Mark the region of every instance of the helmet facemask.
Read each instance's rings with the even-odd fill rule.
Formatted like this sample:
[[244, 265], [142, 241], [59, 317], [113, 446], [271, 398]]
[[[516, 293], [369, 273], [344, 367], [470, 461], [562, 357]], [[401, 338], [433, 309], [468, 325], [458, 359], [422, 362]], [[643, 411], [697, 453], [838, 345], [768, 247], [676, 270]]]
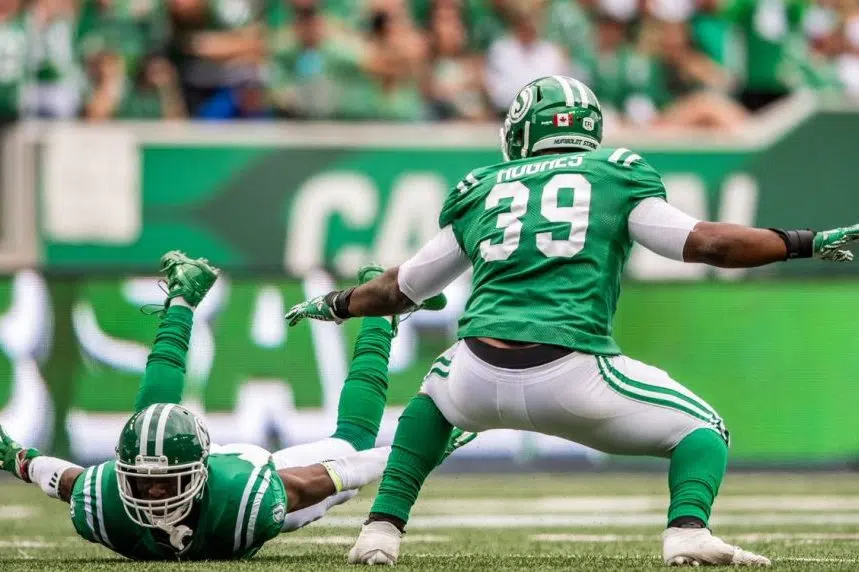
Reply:
[[[193, 508], [194, 502], [200, 498], [208, 476], [207, 469], [203, 461], [170, 466], [166, 457], [147, 457], [138, 455], [133, 465], [117, 461], [116, 467], [120, 496], [126, 512], [131, 520], [143, 527], [166, 529], [180, 522], [188, 516]], [[168, 488], [168, 493], [162, 498], [149, 498], [149, 491], [153, 485], [161, 485]]]
[[129, 419], [120, 435], [115, 466], [118, 490], [124, 508], [130, 519], [139, 526], [160, 529], [170, 534], [172, 544], [181, 550], [184, 545], [184, 538], [191, 534], [190, 528], [180, 523], [190, 515], [196, 501], [202, 498], [208, 476], [207, 466], [210, 444], [208, 432], [201, 420], [188, 410], [176, 404], [158, 403], [137, 412]]

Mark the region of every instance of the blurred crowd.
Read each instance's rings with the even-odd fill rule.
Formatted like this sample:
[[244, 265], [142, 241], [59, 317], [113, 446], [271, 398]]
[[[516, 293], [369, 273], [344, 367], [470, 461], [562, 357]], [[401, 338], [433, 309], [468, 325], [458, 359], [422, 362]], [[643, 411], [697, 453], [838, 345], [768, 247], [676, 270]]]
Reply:
[[271, 118], [404, 121], [486, 121], [504, 114], [519, 87], [543, 75], [570, 74], [591, 86], [615, 120], [637, 125], [687, 125], [728, 128], [793, 91], [805, 89], [859, 98], [859, 0], [389, 0], [0, 0], [0, 116], [4, 122], [23, 117], [109, 119], [197, 118], [214, 120]]

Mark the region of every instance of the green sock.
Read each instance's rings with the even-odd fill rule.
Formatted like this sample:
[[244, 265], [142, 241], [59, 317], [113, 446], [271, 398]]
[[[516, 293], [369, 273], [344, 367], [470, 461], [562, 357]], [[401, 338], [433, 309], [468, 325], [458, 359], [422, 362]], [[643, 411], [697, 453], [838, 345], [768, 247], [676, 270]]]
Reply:
[[452, 426], [444, 417], [429, 396], [419, 393], [409, 403], [400, 418], [388, 463], [383, 475], [371, 512], [393, 516], [407, 523], [411, 508], [414, 504], [425, 479], [440, 461], [450, 437]]
[[691, 517], [700, 518], [707, 526], [712, 506], [726, 472], [728, 447], [724, 440], [713, 430], [701, 428], [687, 435], [672, 451], [669, 472], [670, 505], [668, 515], [668, 523], [680, 517]]
[[154, 403], [180, 403], [183, 394], [186, 359], [191, 333], [193, 314], [192, 309], [182, 306], [170, 306], [161, 321], [152, 348], [148, 357], [144, 376], [135, 401], [135, 411], [139, 411]]
[[359, 451], [374, 447], [387, 397], [388, 381], [388, 364], [391, 347], [392, 332], [389, 320], [384, 318], [369, 317], [363, 319], [355, 346], [353, 358], [339, 399], [336, 432], [331, 436], [348, 441]]

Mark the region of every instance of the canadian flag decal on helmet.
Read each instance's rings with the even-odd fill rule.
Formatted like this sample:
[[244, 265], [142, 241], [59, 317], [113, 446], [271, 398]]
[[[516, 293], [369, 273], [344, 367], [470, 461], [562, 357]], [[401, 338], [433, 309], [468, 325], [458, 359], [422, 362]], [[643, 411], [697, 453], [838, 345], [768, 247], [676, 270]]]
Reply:
[[573, 114], [566, 112], [564, 113], [557, 113], [554, 115], [553, 122], [554, 125], [560, 127], [568, 127], [573, 124]]

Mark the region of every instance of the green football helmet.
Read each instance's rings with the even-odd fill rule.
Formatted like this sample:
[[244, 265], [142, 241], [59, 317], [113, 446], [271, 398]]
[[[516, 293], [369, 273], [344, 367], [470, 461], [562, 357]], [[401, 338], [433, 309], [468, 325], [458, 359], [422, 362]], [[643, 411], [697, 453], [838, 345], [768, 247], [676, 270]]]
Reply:
[[159, 403], [150, 406], [134, 414], [124, 426], [116, 450], [116, 469], [120, 497], [127, 514], [136, 523], [147, 528], [160, 528], [169, 532], [190, 513], [196, 500], [201, 498], [208, 475], [207, 467], [210, 445], [209, 433], [200, 419], [185, 408], [171, 403]]
[[594, 151], [602, 144], [603, 118], [599, 102], [591, 90], [577, 79], [557, 75], [540, 78], [526, 85], [518, 94], [511, 105], [501, 130], [501, 146], [505, 161], [527, 158], [540, 151], [552, 149], [573, 151], [578, 150]]

